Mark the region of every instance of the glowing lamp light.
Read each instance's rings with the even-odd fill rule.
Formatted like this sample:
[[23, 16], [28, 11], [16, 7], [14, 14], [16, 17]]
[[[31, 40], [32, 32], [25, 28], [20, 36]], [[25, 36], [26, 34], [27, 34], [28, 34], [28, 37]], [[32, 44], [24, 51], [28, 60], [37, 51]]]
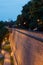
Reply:
[[24, 22], [24, 26], [26, 23], [27, 22]]
[[37, 19], [38, 22], [41, 20]]

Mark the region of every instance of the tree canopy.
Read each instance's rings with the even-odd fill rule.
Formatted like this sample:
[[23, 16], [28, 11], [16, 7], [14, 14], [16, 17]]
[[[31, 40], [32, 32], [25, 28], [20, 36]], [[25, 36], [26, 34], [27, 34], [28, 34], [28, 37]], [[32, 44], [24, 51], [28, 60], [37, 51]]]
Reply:
[[1, 49], [2, 42], [6, 35], [7, 34], [9, 33], [8, 29], [5, 28], [5, 25], [3, 21], [1, 21], [0, 24], [0, 47]]
[[[20, 16], [19, 14], [16, 21], [18, 26], [19, 22], [21, 25], [21, 27], [25, 25], [23, 25], [24, 21], [26, 23], [25, 28], [27, 27], [29, 30], [29, 28], [33, 30], [33, 29], [37, 27], [38, 30], [43, 30], [43, 29], [40, 28], [43, 28], [43, 0], [32, 0], [30, 1], [26, 4], [23, 6], [22, 13]], [[38, 20], [39, 18], [39, 22]]]

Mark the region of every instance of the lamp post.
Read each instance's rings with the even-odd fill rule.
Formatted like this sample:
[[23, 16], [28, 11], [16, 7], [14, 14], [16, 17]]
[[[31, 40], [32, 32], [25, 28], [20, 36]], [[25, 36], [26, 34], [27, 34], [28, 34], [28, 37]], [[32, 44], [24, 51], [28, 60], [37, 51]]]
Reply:
[[37, 20], [37, 21], [39, 25], [42, 24], [42, 20], [38, 19]]

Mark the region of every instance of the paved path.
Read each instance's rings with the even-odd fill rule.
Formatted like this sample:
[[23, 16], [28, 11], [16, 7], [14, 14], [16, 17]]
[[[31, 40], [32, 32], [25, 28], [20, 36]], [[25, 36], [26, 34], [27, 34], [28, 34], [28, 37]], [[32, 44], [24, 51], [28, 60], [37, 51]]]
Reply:
[[[31, 32], [23, 30], [13, 30], [12, 28], [12, 32], [10, 36], [10, 37], [9, 41], [10, 40], [11, 47], [14, 54], [14, 64], [17, 65], [43, 65], [43, 42], [41, 42], [41, 41], [31, 37], [29, 35], [33, 36], [37, 38], [37, 37], [41, 39], [43, 39], [43, 34], [34, 32]], [[27, 37], [27, 35], [28, 35], [28, 36]]]

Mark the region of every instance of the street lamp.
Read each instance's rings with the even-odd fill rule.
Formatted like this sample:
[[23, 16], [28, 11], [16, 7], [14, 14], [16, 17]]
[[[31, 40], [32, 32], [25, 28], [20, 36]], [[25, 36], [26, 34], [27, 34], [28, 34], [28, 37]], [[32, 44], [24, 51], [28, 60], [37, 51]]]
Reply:
[[26, 23], [27, 22], [24, 22], [24, 26]]
[[42, 21], [39, 19], [37, 19], [38, 24], [42, 24]]
[[41, 20], [37, 19], [37, 23], [38, 22]]

